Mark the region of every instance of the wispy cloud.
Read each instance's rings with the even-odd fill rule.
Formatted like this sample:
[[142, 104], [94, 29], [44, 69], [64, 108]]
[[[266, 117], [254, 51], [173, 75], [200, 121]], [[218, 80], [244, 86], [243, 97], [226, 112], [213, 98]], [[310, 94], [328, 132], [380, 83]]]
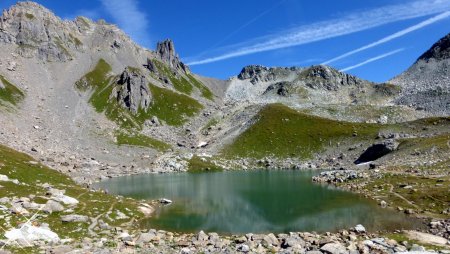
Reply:
[[323, 64], [328, 64], [360, 52], [374, 47], [388, 42], [395, 39], [403, 36], [407, 34], [425, 27], [447, 18], [450, 17], [450, 11], [447, 11], [417, 24], [400, 31], [388, 36], [369, 44], [354, 50], [348, 52], [339, 56], [322, 63]]
[[287, 31], [283, 31], [279, 33], [258, 38], [254, 40], [242, 43], [238, 45], [230, 45], [227, 49], [234, 48], [216, 56], [198, 60], [190, 61], [188, 65], [196, 65], [209, 63], [246, 55], [272, 50], [300, 45], [327, 39], [349, 34], [365, 30], [393, 22], [415, 18], [450, 11], [450, 0], [420, 0], [404, 4], [387, 6], [366, 11], [352, 13], [337, 19], [329, 20], [299, 27]]
[[378, 60], [385, 58], [398, 53], [405, 50], [404, 48], [400, 48], [400, 49], [395, 50], [369, 59], [355, 65], [350, 66], [340, 70], [342, 72], [348, 71], [365, 65]]
[[139, 43], [149, 47], [150, 41], [148, 34], [148, 20], [146, 14], [139, 9], [138, 2], [137, 0], [101, 0], [102, 5], [111, 16], [121, 29], [125, 31], [132, 38]]

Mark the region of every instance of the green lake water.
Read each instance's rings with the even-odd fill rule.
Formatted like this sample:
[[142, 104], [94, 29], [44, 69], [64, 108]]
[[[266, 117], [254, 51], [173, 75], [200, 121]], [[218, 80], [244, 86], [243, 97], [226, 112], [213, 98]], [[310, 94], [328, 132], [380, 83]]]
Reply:
[[360, 223], [370, 230], [399, 229], [408, 229], [420, 227], [420, 222], [397, 212], [387, 209], [382, 209], [372, 201], [355, 194], [337, 189], [330, 186], [311, 183], [313, 172], [295, 171], [241, 171], [237, 172], [159, 174], [150, 174], [120, 177], [101, 182], [96, 186], [107, 190], [111, 193], [139, 199], [152, 199], [167, 198], [174, 202], [158, 209], [152, 217], [143, 222], [150, 228], [154, 228], [180, 232], [197, 232], [201, 230], [210, 232], [229, 233], [249, 233], [308, 231], [324, 232], [350, 228]]

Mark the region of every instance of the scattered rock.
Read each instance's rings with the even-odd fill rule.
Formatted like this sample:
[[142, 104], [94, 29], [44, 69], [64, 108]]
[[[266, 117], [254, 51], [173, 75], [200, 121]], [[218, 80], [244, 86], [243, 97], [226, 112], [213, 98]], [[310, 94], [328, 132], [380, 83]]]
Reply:
[[365, 227], [363, 225], [359, 224], [355, 226], [355, 231], [358, 233], [365, 233], [366, 231]]
[[169, 199], [163, 198], [162, 198], [158, 201], [162, 204], [171, 204], [173, 201]]
[[67, 215], [61, 216], [61, 221], [64, 222], [68, 223], [69, 222], [80, 222], [87, 223], [89, 221], [89, 217], [88, 216], [72, 214], [73, 215]]

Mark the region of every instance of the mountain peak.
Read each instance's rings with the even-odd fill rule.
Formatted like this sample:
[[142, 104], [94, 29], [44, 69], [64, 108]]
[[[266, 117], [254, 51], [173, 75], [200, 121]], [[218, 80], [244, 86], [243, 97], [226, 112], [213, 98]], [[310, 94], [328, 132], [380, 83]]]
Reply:
[[8, 13], [10, 17], [24, 17], [29, 19], [49, 17], [54, 18], [56, 18], [56, 15], [50, 10], [39, 4], [35, 2], [29, 1], [23, 1], [17, 3], [9, 8], [8, 10], [4, 10], [3, 15], [4, 16], [9, 16], [7, 15]]
[[437, 42], [427, 51], [421, 56], [420, 56], [418, 60], [423, 60], [428, 62], [431, 59], [441, 60], [450, 58], [450, 34], [447, 34], [446, 36], [442, 38]]

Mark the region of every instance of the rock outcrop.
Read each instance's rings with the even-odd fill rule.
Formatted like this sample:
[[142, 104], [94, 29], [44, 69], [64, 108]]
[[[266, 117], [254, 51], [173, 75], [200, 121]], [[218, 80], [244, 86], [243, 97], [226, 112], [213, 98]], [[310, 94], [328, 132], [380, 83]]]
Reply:
[[183, 71], [185, 73], [189, 73], [189, 69], [185, 64], [180, 61], [179, 57], [176, 53], [173, 41], [169, 39], [166, 40], [161, 42], [157, 42], [156, 54], [159, 59], [168, 64], [171, 68], [179, 71]]
[[269, 86], [264, 93], [265, 94], [276, 94], [280, 96], [286, 97], [290, 95], [292, 92], [293, 88], [293, 84], [292, 82], [284, 81], [282, 82], [278, 82]]
[[146, 77], [140, 71], [140, 70], [128, 67], [124, 71], [120, 76], [114, 89], [111, 95], [116, 98], [118, 103], [123, 107], [129, 110], [134, 114], [138, 113], [139, 108], [145, 111], [150, 105], [152, 97], [148, 85], [148, 81]]
[[344, 86], [348, 86], [361, 87], [369, 82], [360, 79], [354, 76], [339, 71], [328, 66], [319, 65], [317, 66], [313, 66], [305, 70], [301, 73], [299, 77], [299, 81], [304, 83], [308, 87], [315, 89], [321, 89], [329, 91], [336, 91], [340, 88]]
[[374, 144], [365, 150], [359, 157], [355, 162], [355, 164], [363, 163], [373, 161], [378, 159], [396, 150], [399, 144], [399, 143], [392, 139], [388, 139], [378, 143]]
[[427, 51], [419, 57], [418, 61], [427, 61], [427, 62], [433, 59], [437, 61], [449, 59], [450, 57], [450, 34], [447, 34], [446, 36], [442, 38], [437, 42]]
[[259, 65], [251, 65], [243, 68], [240, 73], [237, 77], [241, 80], [245, 80], [249, 79], [251, 83], [255, 85], [256, 83], [265, 82], [276, 81], [276, 80], [289, 75], [294, 72], [300, 69], [295, 67], [289, 68], [283, 68], [279, 67], [271, 68]]

